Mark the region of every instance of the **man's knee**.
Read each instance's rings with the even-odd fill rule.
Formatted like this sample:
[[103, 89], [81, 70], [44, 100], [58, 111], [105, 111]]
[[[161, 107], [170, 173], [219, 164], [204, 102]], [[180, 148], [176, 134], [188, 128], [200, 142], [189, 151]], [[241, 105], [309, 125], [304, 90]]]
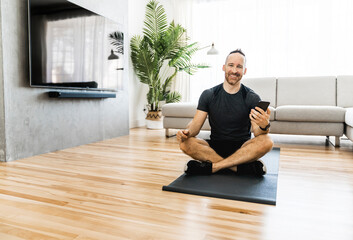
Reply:
[[264, 134], [259, 136], [258, 136], [254, 138], [251, 140], [249, 141], [253, 141], [254, 144], [255, 142], [256, 150], [259, 154], [265, 154], [270, 151], [271, 151], [273, 146], [273, 142], [271, 138], [267, 135], [269, 134]]
[[263, 151], [268, 152], [272, 150], [274, 144], [272, 140], [268, 134], [261, 135], [262, 137], [262, 143], [261, 145], [263, 149]]
[[181, 143], [180, 141], [179, 147], [185, 154], [187, 147], [187, 146], [185, 142], [186, 141], [182, 141]]
[[186, 154], [188, 155], [193, 154], [198, 151], [196, 150], [199, 149], [199, 145], [202, 144], [198, 139], [194, 137], [190, 137], [179, 144], [180, 149]]
[[191, 142], [190, 139], [189, 139], [182, 141], [179, 145], [180, 149], [185, 153], [187, 154], [189, 153], [191, 148], [190, 147]]

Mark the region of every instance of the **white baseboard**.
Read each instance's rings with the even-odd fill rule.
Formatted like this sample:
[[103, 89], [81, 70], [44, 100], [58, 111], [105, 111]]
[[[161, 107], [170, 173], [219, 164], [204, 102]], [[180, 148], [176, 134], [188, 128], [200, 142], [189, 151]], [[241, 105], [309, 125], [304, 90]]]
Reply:
[[146, 120], [144, 119], [138, 119], [136, 120], [130, 121], [129, 126], [130, 124], [129, 128], [132, 129], [130, 128], [142, 127], [146, 126]]

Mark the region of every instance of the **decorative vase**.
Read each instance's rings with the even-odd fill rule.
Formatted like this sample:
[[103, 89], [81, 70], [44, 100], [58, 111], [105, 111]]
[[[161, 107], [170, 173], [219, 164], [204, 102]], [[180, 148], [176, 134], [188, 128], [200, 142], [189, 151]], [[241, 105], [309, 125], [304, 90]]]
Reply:
[[147, 113], [146, 120], [146, 124], [148, 129], [163, 129], [163, 119], [162, 112], [160, 111], [150, 111]]

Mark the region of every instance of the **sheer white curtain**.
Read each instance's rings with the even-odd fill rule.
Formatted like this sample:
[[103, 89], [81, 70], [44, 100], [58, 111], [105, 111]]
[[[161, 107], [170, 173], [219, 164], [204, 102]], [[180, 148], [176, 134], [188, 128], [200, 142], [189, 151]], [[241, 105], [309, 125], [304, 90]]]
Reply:
[[[174, 12], [175, 13], [173, 17], [175, 23], [180, 24], [185, 28], [187, 29], [187, 37], [192, 37], [192, 28], [193, 20], [192, 22], [193, 6], [192, 1], [186, 0], [173, 0], [172, 4]], [[182, 96], [181, 101], [185, 102], [186, 101], [190, 101], [190, 75], [184, 72], [179, 72], [176, 77], [175, 81], [172, 83], [171, 90], [173, 91], [177, 91], [182, 94], [180, 95]]]
[[227, 54], [237, 48], [241, 48], [246, 54], [248, 71], [246, 77], [287, 76], [343, 75], [348, 74], [353, 74], [353, 65], [352, 61], [353, 51], [353, 0], [250, 0], [246, 1], [236, 0], [192, 0], [181, 2], [184, 8], [192, 11], [188, 30], [192, 40], [200, 42], [203, 47], [213, 42], [220, 53], [217, 57], [206, 56], [207, 49], [200, 51], [194, 59], [195, 62], [210, 62], [213, 68], [206, 70], [201, 70], [190, 79], [190, 101], [196, 101], [203, 90], [223, 81], [224, 75], [221, 69]]

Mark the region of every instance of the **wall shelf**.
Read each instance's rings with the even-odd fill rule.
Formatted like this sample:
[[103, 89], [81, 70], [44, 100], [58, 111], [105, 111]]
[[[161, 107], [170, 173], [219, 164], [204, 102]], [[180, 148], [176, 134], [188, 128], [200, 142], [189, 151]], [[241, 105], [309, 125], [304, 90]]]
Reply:
[[49, 91], [48, 94], [50, 98], [116, 98], [116, 93], [110, 92], [85, 92], [67, 91]]

